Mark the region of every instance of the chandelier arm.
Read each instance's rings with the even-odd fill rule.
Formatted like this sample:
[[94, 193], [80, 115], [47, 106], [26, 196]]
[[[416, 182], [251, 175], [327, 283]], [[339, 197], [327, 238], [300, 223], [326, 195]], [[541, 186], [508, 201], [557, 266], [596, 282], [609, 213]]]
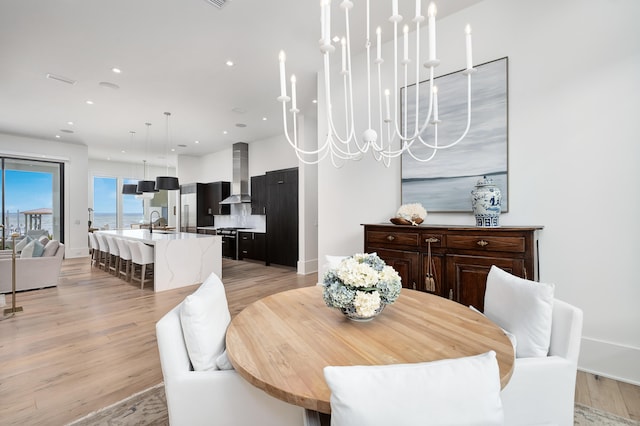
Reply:
[[345, 138], [341, 138], [336, 129], [333, 120], [332, 107], [330, 86], [331, 88], [330, 79], [330, 69], [329, 52], [324, 52], [324, 62], [325, 94], [327, 105], [327, 123], [330, 136], [332, 140], [336, 140], [345, 145], [348, 145], [351, 139], [355, 139], [354, 123], [352, 121], [352, 125]]
[[[434, 69], [434, 65], [430, 66], [429, 91], [429, 106], [427, 114], [424, 121], [419, 130], [417, 130], [412, 136], [402, 134], [397, 127], [397, 119], [396, 122], [396, 131], [400, 137], [401, 140], [407, 142], [411, 145], [426, 129], [430, 123], [430, 121], [433, 111], [433, 101]], [[415, 95], [418, 99], [420, 95], [420, 84], [416, 82], [416, 91]], [[419, 109], [416, 109], [415, 114], [416, 125], [417, 127], [420, 120], [419, 115]]]
[[455, 141], [445, 145], [437, 146], [437, 124], [435, 125], [436, 133], [435, 141], [435, 145], [431, 145], [427, 142], [423, 140], [421, 136], [418, 138], [423, 145], [436, 150], [442, 149], [446, 149], [450, 148], [454, 146], [464, 139], [467, 135], [470, 129], [471, 119], [471, 75], [467, 73], [467, 84], [468, 88], [467, 103], [467, 122], [466, 127], [462, 135]]
[[[329, 140], [327, 137], [327, 139], [322, 147], [315, 150], [305, 150], [297, 146], [297, 143], [293, 142], [289, 134], [286, 116], [286, 102], [282, 102], [283, 106], [283, 118], [284, 132], [285, 138], [291, 147], [295, 150], [297, 155], [299, 153], [305, 155], [316, 155], [323, 151], [327, 148]], [[297, 141], [297, 136], [293, 139]], [[295, 113], [294, 115], [294, 122], [295, 120]]]

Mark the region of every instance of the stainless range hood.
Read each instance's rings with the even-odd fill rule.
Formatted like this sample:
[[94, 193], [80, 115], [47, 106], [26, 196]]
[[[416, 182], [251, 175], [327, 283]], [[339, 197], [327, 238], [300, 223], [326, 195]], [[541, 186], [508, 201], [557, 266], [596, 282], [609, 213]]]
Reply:
[[232, 195], [221, 201], [220, 204], [229, 204], [250, 203], [251, 199], [248, 191], [249, 183], [248, 160], [248, 144], [244, 142], [233, 143], [233, 161], [232, 180], [231, 193]]

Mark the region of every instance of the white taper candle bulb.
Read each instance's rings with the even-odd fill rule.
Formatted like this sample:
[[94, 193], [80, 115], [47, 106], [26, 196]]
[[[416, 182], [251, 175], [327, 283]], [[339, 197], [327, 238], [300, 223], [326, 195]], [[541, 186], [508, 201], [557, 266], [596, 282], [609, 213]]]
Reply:
[[472, 45], [471, 32], [471, 28], [469, 24], [467, 24], [465, 28], [466, 40], [466, 55], [467, 69], [472, 69], [473, 65], [472, 60]]
[[296, 94], [296, 79], [295, 75], [292, 75], [291, 78], [291, 82], [292, 102], [292, 108], [294, 111], [297, 107]]
[[421, 15], [421, 0], [416, 0], [416, 17], [422, 16]]
[[282, 49], [279, 54], [280, 75], [281, 97], [285, 97], [286, 95], [286, 82], [285, 67], [286, 55], [285, 53]]
[[377, 59], [379, 60], [383, 59], [381, 57], [381, 27], [377, 27], [376, 32], [376, 37], [377, 37], [376, 41], [377, 47]]
[[435, 3], [431, 2], [429, 6], [428, 11], [428, 17], [429, 39], [429, 60], [436, 60], [436, 36], [435, 19], [437, 12], [436, 8]]
[[404, 25], [403, 30], [404, 51], [404, 61], [408, 61], [408, 35], [409, 29], [408, 25]]
[[392, 16], [394, 16], [398, 15], [398, 0], [392, 0]]

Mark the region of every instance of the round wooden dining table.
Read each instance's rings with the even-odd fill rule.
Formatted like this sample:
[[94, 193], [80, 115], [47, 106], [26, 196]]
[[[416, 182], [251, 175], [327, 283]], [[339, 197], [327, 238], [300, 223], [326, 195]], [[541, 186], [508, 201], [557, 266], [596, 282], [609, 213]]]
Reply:
[[227, 352], [233, 366], [244, 379], [272, 396], [292, 404], [323, 413], [330, 413], [330, 391], [322, 373], [325, 366], [378, 365], [424, 362], [475, 355], [492, 350], [496, 352], [502, 388], [507, 384], [513, 372], [514, 352], [511, 342], [499, 327], [482, 315], [462, 305], [441, 297], [404, 288], [395, 303], [386, 306], [379, 316], [368, 322], [349, 321], [339, 310], [327, 307], [322, 299], [322, 286], [313, 286], [278, 293], [259, 300], [248, 306], [232, 320], [226, 335]]

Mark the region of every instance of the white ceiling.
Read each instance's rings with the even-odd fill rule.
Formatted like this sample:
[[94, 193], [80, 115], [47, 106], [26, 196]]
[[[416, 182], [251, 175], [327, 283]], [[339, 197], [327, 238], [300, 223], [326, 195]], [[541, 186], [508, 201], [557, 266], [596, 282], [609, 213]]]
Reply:
[[[279, 94], [278, 53], [283, 48], [287, 53], [287, 73], [296, 73], [298, 81], [298, 106], [306, 115], [314, 115], [315, 72], [321, 68], [321, 56], [317, 47], [320, 31], [319, 0], [230, 0], [220, 10], [204, 0], [0, 0], [0, 132], [48, 140], [87, 145], [90, 158], [120, 161], [141, 161], [145, 158], [152, 164], [175, 164], [175, 154], [198, 155], [219, 151], [238, 141], [252, 142], [282, 133], [281, 104], [275, 100]], [[356, 39], [354, 35], [364, 33], [364, 0], [356, 0], [352, 15], [353, 51], [363, 50], [364, 38]], [[438, 18], [477, 3], [481, 0], [447, 0], [438, 5]], [[390, 15], [391, 1], [372, 0], [372, 28]], [[340, 35], [339, 0], [333, 0], [332, 31]], [[411, 17], [415, 12], [415, 0], [400, 0], [400, 14]], [[48, 72], [77, 81], [72, 85], [45, 78]], [[115, 83], [120, 89], [102, 87], [100, 82]], [[168, 144], [177, 151], [165, 159]], [[170, 112], [168, 139], [165, 111]], [[234, 67], [225, 66], [227, 59], [236, 62]], [[122, 69], [122, 74], [112, 73], [113, 66]], [[427, 1], [423, 0], [423, 15], [426, 15]], [[152, 123], [147, 136], [146, 122]]]

